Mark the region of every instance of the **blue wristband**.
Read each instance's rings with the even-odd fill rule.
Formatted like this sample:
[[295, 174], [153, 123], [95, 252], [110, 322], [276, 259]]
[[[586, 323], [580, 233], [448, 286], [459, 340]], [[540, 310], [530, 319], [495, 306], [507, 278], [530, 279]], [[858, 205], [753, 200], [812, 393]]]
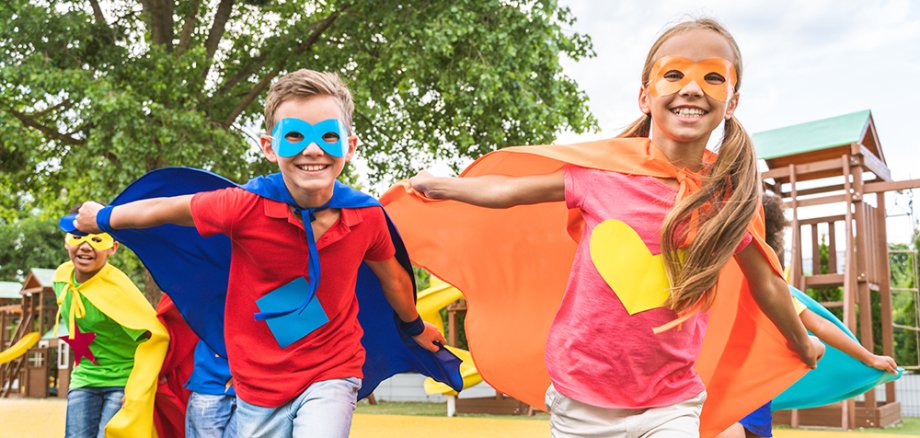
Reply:
[[114, 206], [109, 205], [104, 207], [97, 212], [96, 221], [97, 226], [104, 232], [110, 233], [114, 230], [109, 223], [110, 219]]
[[400, 321], [399, 326], [401, 332], [411, 337], [417, 336], [424, 332], [425, 328], [425, 325], [420, 315], [415, 320], [410, 322], [406, 322]]

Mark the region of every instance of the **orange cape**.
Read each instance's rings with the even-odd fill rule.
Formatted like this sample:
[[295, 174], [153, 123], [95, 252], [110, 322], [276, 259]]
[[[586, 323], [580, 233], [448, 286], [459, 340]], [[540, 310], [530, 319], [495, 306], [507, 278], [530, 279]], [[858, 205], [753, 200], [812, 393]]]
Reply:
[[[465, 325], [470, 351], [483, 378], [498, 390], [541, 409], [550, 380], [544, 361], [544, 349], [550, 326], [564, 294], [582, 223], [579, 210], [568, 210], [563, 201], [501, 209], [487, 209], [457, 202], [425, 199], [402, 184], [391, 189], [380, 199], [405, 241], [414, 263], [463, 291], [469, 305]], [[786, 345], [785, 339], [758, 307], [736, 262], [732, 260], [723, 268], [718, 285], [718, 296], [711, 310], [708, 328], [696, 365], [697, 371], [707, 388], [708, 396], [701, 417], [701, 436], [714, 436], [797, 381], [808, 369]], [[647, 138], [618, 138], [567, 146], [536, 146], [507, 148], [483, 156], [463, 171], [461, 178], [491, 174], [516, 176], [546, 174], [561, 169], [566, 163], [629, 174], [678, 179], [680, 185], [678, 199], [698, 189], [699, 178], [675, 168]], [[763, 218], [756, 214], [748, 228], [754, 242], [780, 276], [779, 262], [764, 241]]]

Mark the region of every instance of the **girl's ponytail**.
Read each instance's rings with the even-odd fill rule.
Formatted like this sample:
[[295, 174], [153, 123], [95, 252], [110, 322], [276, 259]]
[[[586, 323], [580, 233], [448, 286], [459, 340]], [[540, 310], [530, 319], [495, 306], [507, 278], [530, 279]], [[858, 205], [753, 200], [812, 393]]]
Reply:
[[[672, 286], [672, 290], [667, 303], [668, 307], [677, 312], [686, 311], [699, 304], [708, 309], [714, 299], [715, 285], [720, 271], [734, 254], [737, 246], [744, 236], [748, 225], [760, 202], [760, 186], [753, 143], [741, 124], [734, 117], [725, 121], [724, 134], [717, 160], [712, 166], [700, 190], [681, 201], [670, 212], [664, 222], [661, 237], [661, 249]], [[678, 255], [678, 249], [685, 244], [694, 211], [700, 212], [695, 237], [684, 250], [683, 261]]]
[[651, 118], [650, 114], [644, 114], [643, 116], [624, 128], [624, 130], [617, 137], [649, 137], [651, 126]]

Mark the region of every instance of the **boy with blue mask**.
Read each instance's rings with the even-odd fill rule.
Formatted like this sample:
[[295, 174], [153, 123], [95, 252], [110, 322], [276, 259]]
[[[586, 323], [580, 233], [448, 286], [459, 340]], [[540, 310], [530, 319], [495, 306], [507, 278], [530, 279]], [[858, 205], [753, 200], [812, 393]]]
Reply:
[[86, 204], [75, 221], [80, 230], [143, 228], [165, 224], [195, 226], [201, 236], [227, 235], [232, 249], [224, 329], [226, 348], [237, 396], [237, 431], [240, 436], [347, 436], [360, 384], [365, 357], [354, 289], [362, 261], [379, 279], [384, 296], [395, 311], [403, 332], [428, 351], [436, 351], [444, 339], [437, 329], [422, 322], [415, 308], [412, 279], [398, 260], [382, 208], [369, 207], [338, 207], [340, 199], [352, 193], [335, 182], [355, 152], [357, 141], [350, 124], [354, 107], [350, 93], [335, 74], [300, 70], [287, 75], [273, 85], [266, 101], [265, 116], [267, 133], [259, 138], [264, 157], [278, 165], [281, 173], [251, 181], [245, 188], [232, 188], [175, 197], [146, 199], [103, 209], [100, 204]]

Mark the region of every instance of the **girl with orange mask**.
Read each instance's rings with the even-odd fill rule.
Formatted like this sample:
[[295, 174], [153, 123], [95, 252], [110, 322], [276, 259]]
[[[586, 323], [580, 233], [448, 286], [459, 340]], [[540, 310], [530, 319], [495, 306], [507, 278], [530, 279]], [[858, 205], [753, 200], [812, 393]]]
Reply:
[[[576, 240], [564, 293], [545, 339], [545, 364], [551, 384], [545, 394], [553, 436], [687, 436], [712, 435], [731, 425], [725, 417], [701, 428], [700, 418], [710, 378], [717, 365], [697, 367], [712, 310], [728, 300], [745, 324], [763, 315], [767, 326], [786, 340], [788, 355], [805, 362], [803, 368], [782, 377], [790, 383], [821, 356], [824, 346], [809, 337], [796, 314], [774, 256], [767, 252], [757, 225], [760, 187], [752, 141], [734, 116], [739, 100], [743, 60], [734, 38], [718, 23], [708, 18], [681, 23], [665, 31], [651, 47], [642, 72], [637, 104], [643, 115], [615, 139], [572, 146], [545, 146], [504, 149], [479, 159], [459, 178], [441, 178], [422, 172], [409, 181], [413, 190], [431, 198], [460, 202], [430, 203], [432, 209], [457, 209], [457, 216], [480, 212], [460, 203], [508, 212], [534, 211], [515, 220], [514, 228], [525, 229], [544, 215], [568, 212], [570, 234]], [[489, 341], [467, 326], [472, 353], [485, 378], [498, 389], [535, 404], [526, 391], [516, 394], [513, 379], [525, 371], [518, 368], [505, 379], [501, 371], [492, 371]], [[736, 282], [733, 295], [715, 287], [726, 264], [738, 268], [752, 290], [750, 310], [741, 310], [746, 304]], [[454, 281], [434, 263], [418, 262], [465, 292], [473, 313], [478, 300], [476, 287], [463, 284], [482, 272], [474, 269]], [[437, 223], [402, 225], [399, 204], [386, 207], [402, 230], [418, 233], [437, 233]], [[522, 252], [517, 265], [533, 264], [529, 276], [543, 276], [541, 255]], [[551, 239], [539, 234], [532, 240], [508, 236], [506, 245], [541, 245]], [[707, 150], [707, 141], [720, 124], [725, 131], [717, 154]], [[710, 410], [731, 412], [733, 401], [722, 398]], [[734, 331], [739, 325], [719, 322], [719, 330]], [[722, 346], [739, 344], [720, 332]], [[760, 404], [741, 408], [734, 421]], [[454, 233], [474, 242], [478, 233]], [[508, 258], [493, 242], [489, 252]], [[533, 303], [533, 289], [520, 301]], [[505, 230], [501, 221], [493, 220], [494, 228]], [[505, 162], [524, 161], [517, 169]]]

